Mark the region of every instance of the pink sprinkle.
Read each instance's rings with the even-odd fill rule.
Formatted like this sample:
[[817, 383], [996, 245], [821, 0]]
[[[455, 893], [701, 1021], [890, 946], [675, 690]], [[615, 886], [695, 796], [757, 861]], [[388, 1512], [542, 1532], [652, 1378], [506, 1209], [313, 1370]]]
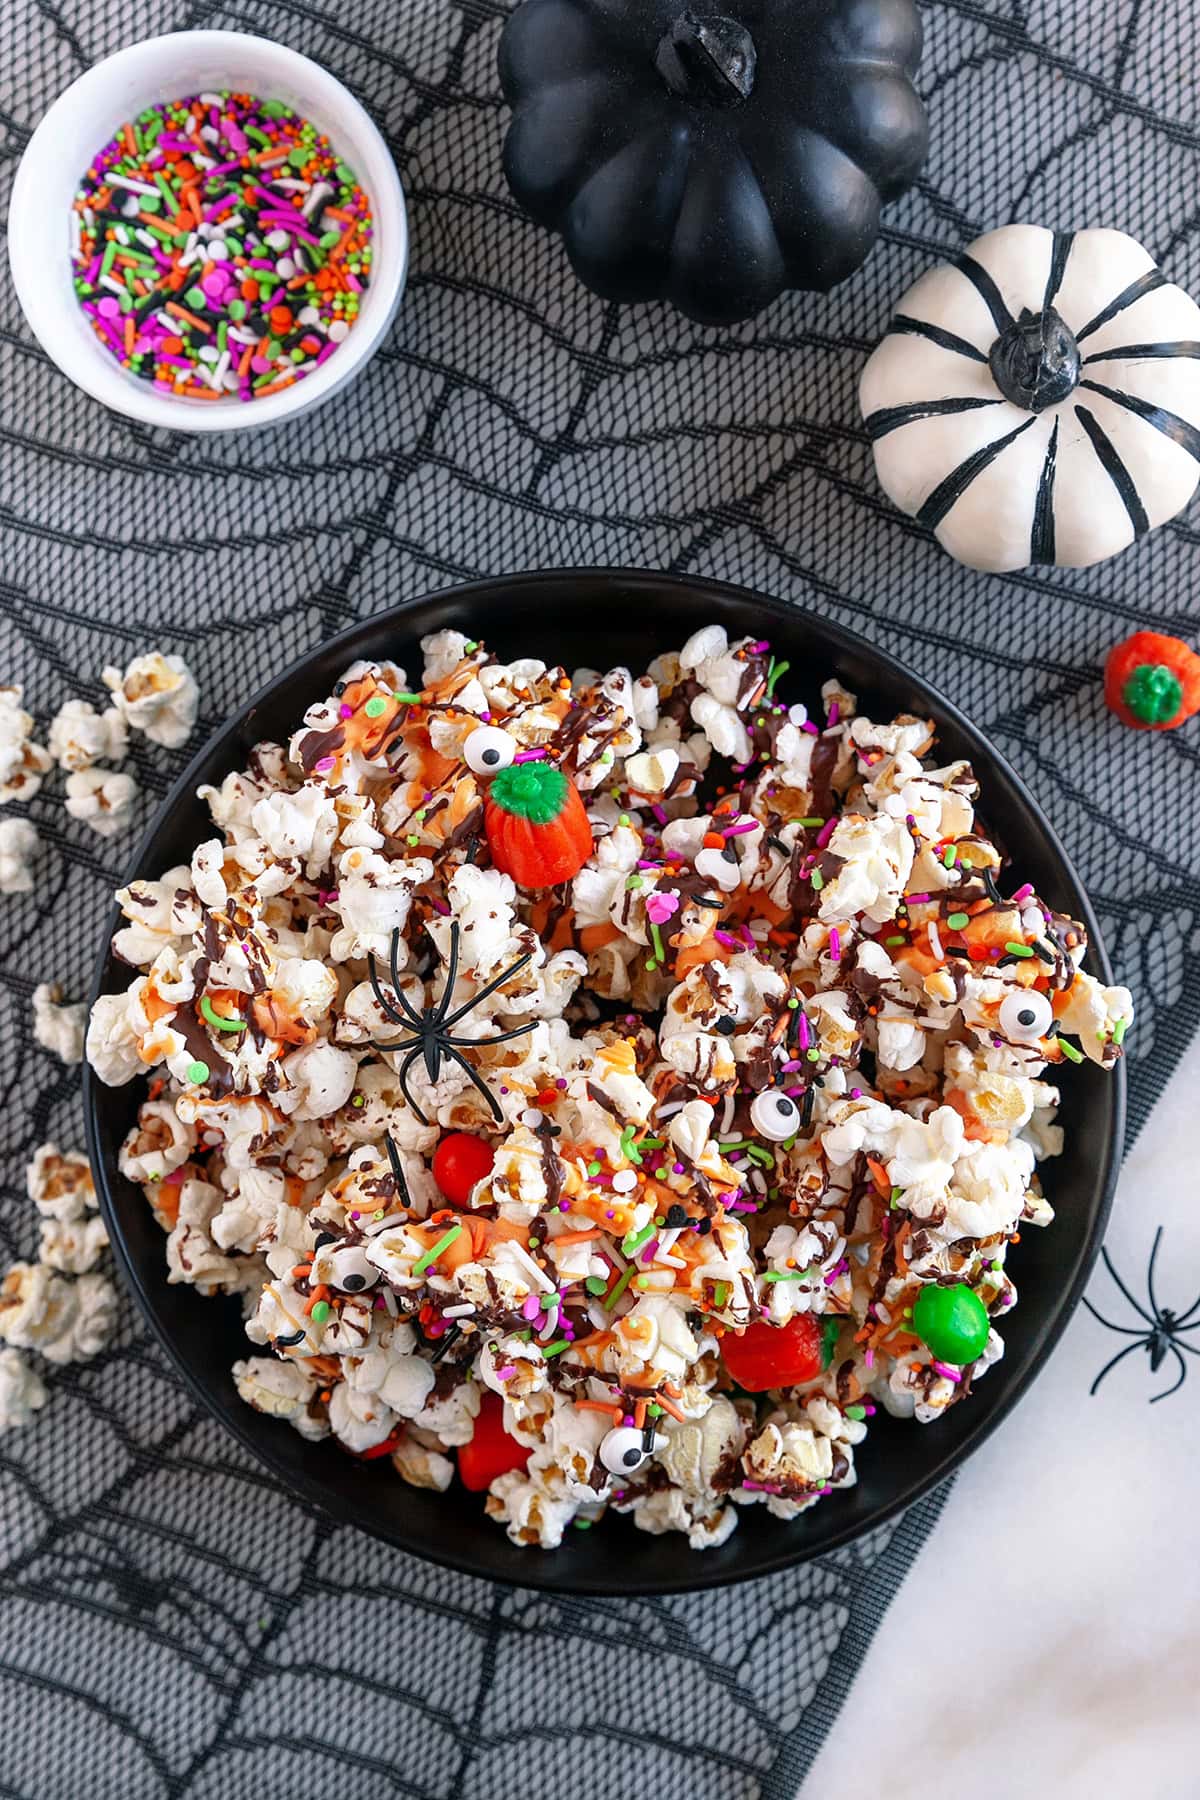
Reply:
[[832, 836], [838, 822], [837, 817], [830, 817], [819, 832], [815, 841], [817, 849], [824, 849]]
[[915, 904], [928, 903], [931, 899], [931, 895], [927, 893], [916, 893], [903, 896], [905, 904]]
[[869, 1417], [876, 1415], [877, 1408], [873, 1405], [867, 1404], [864, 1408], [865, 1415]]
[[676, 1161], [672, 1166], [672, 1172], [677, 1175], [682, 1175], [685, 1171], [684, 1165]]
[[806, 1050], [811, 1046], [811, 1032], [806, 1013], [801, 1009], [798, 1013], [797, 1028], [800, 1047]]
[[752, 1491], [759, 1491], [774, 1494], [780, 1494], [783, 1490], [779, 1484], [766, 1484], [747, 1479], [741, 1483], [744, 1489]]
[[755, 829], [759, 822], [752, 819], [747, 821], [725, 828], [722, 835], [727, 839], [736, 836], [745, 834]]
[[637, 864], [637, 868], [642, 871], [657, 871], [659, 866], [656, 862], [648, 860], [639, 860]]
[[556, 1081], [555, 1085], [558, 1090], [565, 1091], [568, 1086], [568, 1081], [564, 1078], [560, 1077]]
[[434, 897], [431, 901], [434, 910], [442, 916], [449, 916], [451, 909], [446, 902]]
[[792, 1058], [785, 1062], [782, 1067], [784, 1073], [790, 1073], [802, 1067], [802, 1063], [801, 1059]]
[[342, 719], [350, 719], [353, 715], [353, 708], [349, 705], [343, 702], [339, 708], [339, 714]]
[[840, 714], [840, 710], [839, 703], [835, 700], [830, 706], [827, 717], [827, 727], [833, 727], [839, 722]]
[[853, 1087], [850, 1091], [851, 1098], [858, 1099], [862, 1097], [863, 1090], [859, 1087]]
[[524, 1319], [531, 1320], [541, 1311], [540, 1301], [535, 1293], [530, 1293], [523, 1302], [521, 1309], [521, 1314]]
[[718, 941], [728, 947], [737, 947], [738, 940], [728, 933], [721, 930], [716, 930], [714, 934]]
[[641, 1254], [641, 1261], [648, 1262], [652, 1261], [654, 1256], [657, 1252], [659, 1245], [659, 1240], [655, 1236], [646, 1247]]
[[180, 1186], [185, 1178], [185, 1169], [181, 1167], [172, 1171], [164, 1177], [162, 1185], [167, 1186]]
[[351, 1211], [349, 1215], [351, 1221], [357, 1221], [361, 1216], [360, 1211]]
[[545, 760], [546, 756], [545, 750], [540, 748], [518, 752], [514, 758], [514, 762], [519, 764], [537, 760]]
[[515, 1365], [508, 1365], [494, 1371], [496, 1378], [505, 1381], [511, 1379], [517, 1372]]
[[668, 816], [662, 806], [655, 803], [650, 807], [659, 824], [665, 826], [668, 822]]
[[752, 654], [761, 654], [765, 652], [769, 649], [769, 640], [758, 640], [752, 647]]
[[1017, 903], [1032, 895], [1034, 891], [1033, 887], [1031, 883], [1024, 883], [1011, 897], [1011, 902]]
[[335, 767], [335, 758], [331, 755], [319, 759], [314, 766], [316, 772], [321, 773], [325, 773], [331, 770]]
[[804, 1087], [797, 1085], [785, 1089], [786, 1094], [792, 1098], [796, 1098], [804, 1093]]
[[873, 1349], [868, 1349], [864, 1355], [864, 1365], [869, 1368], [874, 1366], [874, 1353]]
[[841, 950], [839, 931], [835, 928], [831, 928], [830, 935], [830, 949], [831, 959], [836, 961], [840, 960]]
[[931, 1358], [931, 1367], [941, 1376], [956, 1384], [962, 1379], [961, 1370]]

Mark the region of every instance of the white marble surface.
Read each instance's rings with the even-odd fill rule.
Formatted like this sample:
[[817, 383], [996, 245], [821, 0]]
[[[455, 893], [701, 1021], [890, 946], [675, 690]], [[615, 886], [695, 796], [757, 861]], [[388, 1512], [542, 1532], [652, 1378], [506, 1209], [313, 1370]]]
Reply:
[[[1147, 1403], [1179, 1372], [1171, 1356], [1153, 1378], [1144, 1350], [1129, 1355], [1090, 1399], [1091, 1379], [1124, 1343], [1080, 1308], [1047, 1368], [1014, 1414], [963, 1470], [939, 1522], [889, 1611], [845, 1706], [803, 1788], [804, 1800], [859, 1800], [872, 1790], [897, 1800], [959, 1794], [973, 1800], [1095, 1800], [1110, 1793], [1134, 1800], [1198, 1800], [1200, 1775], [1200, 1356], [1188, 1357], [1189, 1379], [1177, 1394], [1157, 1405]], [[1107, 1240], [1113, 1262], [1143, 1304], [1145, 1272], [1156, 1225], [1166, 1227], [1155, 1276], [1160, 1305], [1186, 1310], [1200, 1289], [1200, 1040], [1183, 1062], [1124, 1167]], [[1115, 1324], [1137, 1322], [1100, 1264], [1087, 1295]]]

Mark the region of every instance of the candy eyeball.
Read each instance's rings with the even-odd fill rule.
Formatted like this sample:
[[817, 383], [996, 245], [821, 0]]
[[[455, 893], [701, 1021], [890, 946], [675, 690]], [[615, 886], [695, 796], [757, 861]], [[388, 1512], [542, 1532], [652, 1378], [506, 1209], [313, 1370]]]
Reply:
[[697, 874], [706, 880], [712, 881], [724, 891], [732, 891], [740, 885], [741, 873], [736, 859], [730, 860], [724, 852], [713, 847], [700, 849], [695, 858], [694, 866]]
[[1031, 1043], [1038, 1041], [1046, 1035], [1053, 1020], [1052, 1006], [1046, 996], [1034, 990], [1022, 990], [1005, 996], [999, 1011], [999, 1025], [1002, 1032], [1010, 1041]]
[[328, 1281], [340, 1291], [354, 1293], [362, 1291], [375, 1284], [379, 1279], [379, 1271], [367, 1260], [364, 1250], [359, 1246], [346, 1246], [333, 1253], [328, 1260]]
[[480, 726], [473, 730], [465, 741], [463, 753], [469, 768], [475, 773], [481, 775], [492, 775], [510, 766], [515, 759], [517, 748], [516, 742], [507, 732], [495, 726]]
[[757, 1095], [750, 1108], [751, 1122], [756, 1132], [762, 1137], [772, 1142], [782, 1142], [799, 1132], [801, 1124], [800, 1109], [790, 1097], [777, 1091], [769, 1091]]
[[[621, 1426], [610, 1430], [599, 1444], [599, 1457], [604, 1467], [613, 1474], [628, 1475], [638, 1470], [648, 1458], [643, 1432], [632, 1426]], [[662, 1440], [656, 1437], [654, 1441], [656, 1448]]]

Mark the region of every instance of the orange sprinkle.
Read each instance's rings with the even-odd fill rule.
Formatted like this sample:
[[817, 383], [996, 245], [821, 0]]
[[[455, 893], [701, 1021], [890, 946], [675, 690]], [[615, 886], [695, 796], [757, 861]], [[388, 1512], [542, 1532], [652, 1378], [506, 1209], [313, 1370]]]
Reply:
[[259, 398], [290, 387], [295, 384], [293, 376], [289, 375], [255, 390], [255, 397]]
[[165, 310], [174, 317], [181, 318], [207, 335], [211, 335], [211, 327], [206, 323], [175, 302], [167, 302]]
[[596, 1239], [602, 1235], [600, 1229], [598, 1228], [574, 1230], [559, 1234], [550, 1240], [552, 1246], [562, 1246], [576, 1244]]
[[664, 1411], [680, 1423], [687, 1423], [686, 1416], [660, 1391], [657, 1402]]

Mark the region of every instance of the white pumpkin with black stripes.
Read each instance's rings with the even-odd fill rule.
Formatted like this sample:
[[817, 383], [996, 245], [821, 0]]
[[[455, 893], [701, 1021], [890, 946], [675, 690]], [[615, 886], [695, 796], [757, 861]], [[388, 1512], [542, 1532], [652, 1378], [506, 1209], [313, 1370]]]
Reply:
[[1200, 481], [1200, 306], [1163, 276], [1146, 250], [1126, 234], [1105, 228], [1060, 232], [1015, 224], [981, 236], [957, 261], [928, 271], [909, 289], [862, 375], [859, 398], [881, 483], [894, 504], [932, 530], [946, 551], [973, 568], [1003, 572], [1041, 563], [1083, 568], [1113, 555], [1184, 508]]

